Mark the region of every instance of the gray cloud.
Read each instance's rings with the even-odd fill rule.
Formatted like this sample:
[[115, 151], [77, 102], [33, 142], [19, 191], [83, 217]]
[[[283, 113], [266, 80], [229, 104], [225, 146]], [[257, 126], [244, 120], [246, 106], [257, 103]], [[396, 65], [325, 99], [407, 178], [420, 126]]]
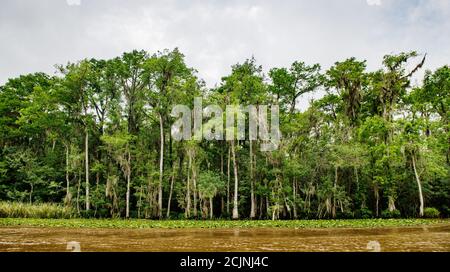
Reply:
[[68, 5], [66, 0], [3, 0], [0, 9], [0, 84], [17, 75], [37, 71], [54, 72], [53, 65], [90, 57], [109, 58], [133, 49], [143, 49], [153, 52], [167, 48], [179, 47], [186, 56], [188, 64], [198, 69], [200, 77], [206, 80], [210, 87], [220, 81], [220, 77], [229, 73], [231, 65], [253, 55], [266, 70], [275, 66], [287, 66], [295, 60], [301, 60], [311, 63], [319, 62], [326, 69], [336, 61], [352, 56], [367, 60], [370, 69], [379, 68], [383, 54], [409, 50], [416, 50], [429, 56], [426, 68], [433, 69], [448, 62], [450, 58], [450, 3], [446, 0], [393, 0], [371, 1], [371, 6], [366, 0], [270, 1], [190, 1], [184, 0], [156, 1], [82, 0], [80, 5]]

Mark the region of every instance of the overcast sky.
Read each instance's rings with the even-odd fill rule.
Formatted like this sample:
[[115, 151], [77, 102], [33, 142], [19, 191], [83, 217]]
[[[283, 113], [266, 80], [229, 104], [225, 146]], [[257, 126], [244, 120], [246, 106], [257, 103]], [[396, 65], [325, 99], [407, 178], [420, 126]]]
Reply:
[[54, 65], [87, 58], [111, 58], [134, 49], [144, 49], [152, 53], [162, 49], [179, 47], [186, 56], [187, 63], [199, 71], [199, 75], [210, 87], [219, 82], [221, 77], [229, 73], [231, 65], [243, 61], [253, 55], [266, 71], [272, 67], [288, 66], [295, 60], [321, 64], [324, 70], [335, 62], [352, 56], [367, 60], [369, 69], [380, 68], [382, 55], [404, 51], [415, 50], [422, 54], [428, 53], [426, 68], [431, 69], [450, 63], [450, 0], [315, 0], [261, 1], [229, 0], [204, 1], [102, 0], [0, 0], [0, 85], [9, 78], [27, 73], [40, 71], [54, 73]]

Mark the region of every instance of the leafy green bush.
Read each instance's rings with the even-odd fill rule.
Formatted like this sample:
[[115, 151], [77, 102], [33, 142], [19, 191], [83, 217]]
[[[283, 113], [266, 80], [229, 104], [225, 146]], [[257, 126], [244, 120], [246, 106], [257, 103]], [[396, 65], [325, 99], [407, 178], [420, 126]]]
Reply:
[[368, 219], [373, 217], [373, 214], [371, 210], [367, 208], [363, 208], [359, 210], [356, 213], [356, 217], [359, 218], [364, 219]]
[[401, 216], [401, 214], [399, 210], [395, 210], [391, 211], [387, 210], [382, 211], [382, 215], [381, 213], [382, 218], [400, 218]]
[[351, 219], [355, 218], [354, 213], [349, 211], [344, 211], [346, 212], [338, 212], [337, 214], [337, 218], [340, 219]]
[[0, 202], [0, 218], [41, 218], [50, 219], [71, 218], [75, 217], [74, 211], [70, 208], [64, 207], [60, 205], [56, 204], [47, 203], [37, 204], [29, 204], [17, 202]]
[[440, 217], [440, 213], [439, 210], [433, 207], [428, 207], [430, 208], [425, 208], [424, 211], [424, 217], [427, 218], [438, 218]]

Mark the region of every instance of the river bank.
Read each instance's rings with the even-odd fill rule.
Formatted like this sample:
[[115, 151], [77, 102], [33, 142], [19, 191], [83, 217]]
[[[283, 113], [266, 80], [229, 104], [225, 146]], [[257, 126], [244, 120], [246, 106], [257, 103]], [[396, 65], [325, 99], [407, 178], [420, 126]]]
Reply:
[[180, 228], [295, 228], [364, 228], [387, 227], [402, 227], [432, 225], [450, 224], [450, 219], [364, 219], [320, 220], [252, 220], [254, 221], [246, 220], [157, 220], [133, 219], [128, 220], [122, 219], [43, 219], [21, 218], [0, 218], [0, 227], [12, 227], [16, 226], [29, 227], [54, 227], [77, 228], [129, 228], [133, 229], [152, 228], [161, 228], [165, 229]]

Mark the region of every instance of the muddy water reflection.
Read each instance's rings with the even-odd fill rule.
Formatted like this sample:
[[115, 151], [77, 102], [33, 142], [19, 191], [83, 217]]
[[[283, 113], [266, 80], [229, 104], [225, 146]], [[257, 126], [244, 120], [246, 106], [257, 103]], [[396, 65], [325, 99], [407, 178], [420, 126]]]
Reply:
[[67, 243], [73, 241], [79, 242], [82, 251], [228, 251], [368, 251], [367, 247], [368, 241], [379, 241], [382, 251], [450, 251], [450, 224], [437, 226], [394, 228], [359, 229], [265, 229], [261, 228], [247, 229], [78, 229], [56, 228], [27, 228], [23, 227], [9, 228], [0, 228], [0, 251], [67, 251]]

